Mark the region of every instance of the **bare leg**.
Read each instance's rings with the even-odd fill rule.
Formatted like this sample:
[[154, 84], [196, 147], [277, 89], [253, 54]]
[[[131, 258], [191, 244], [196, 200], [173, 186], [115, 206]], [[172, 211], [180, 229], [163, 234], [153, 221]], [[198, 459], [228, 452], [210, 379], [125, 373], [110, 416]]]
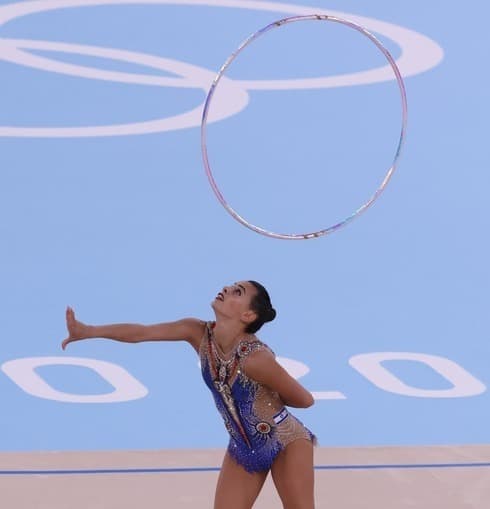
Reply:
[[284, 509], [314, 509], [314, 481], [313, 458], [313, 446], [310, 441], [303, 439], [298, 439], [291, 443], [278, 455], [273, 464], [271, 471], [274, 483], [283, 504]]
[[249, 473], [241, 466], [235, 462], [228, 453], [226, 453], [223, 462], [217, 485], [215, 497], [214, 509], [251, 509], [265, 481], [268, 472]]

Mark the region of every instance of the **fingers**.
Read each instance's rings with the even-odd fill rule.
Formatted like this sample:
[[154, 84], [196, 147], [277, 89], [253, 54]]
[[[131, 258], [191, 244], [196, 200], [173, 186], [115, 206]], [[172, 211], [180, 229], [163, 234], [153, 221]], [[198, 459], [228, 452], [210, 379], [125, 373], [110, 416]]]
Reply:
[[63, 340], [63, 341], [61, 345], [62, 349], [65, 350], [68, 344], [72, 343], [73, 342], [78, 341], [78, 339], [71, 336], [70, 336]]
[[73, 310], [70, 306], [67, 306], [66, 311], [66, 319], [69, 336], [62, 342], [61, 346], [63, 350], [65, 350], [67, 345], [74, 339], [71, 336], [72, 332], [71, 330], [75, 322], [75, 314]]
[[74, 310], [70, 307], [68, 306], [66, 309], [66, 316], [67, 322], [71, 322], [75, 321], [75, 315]]
[[65, 350], [67, 345], [71, 342], [69, 337], [64, 340], [63, 341], [61, 345], [63, 351], [64, 350]]

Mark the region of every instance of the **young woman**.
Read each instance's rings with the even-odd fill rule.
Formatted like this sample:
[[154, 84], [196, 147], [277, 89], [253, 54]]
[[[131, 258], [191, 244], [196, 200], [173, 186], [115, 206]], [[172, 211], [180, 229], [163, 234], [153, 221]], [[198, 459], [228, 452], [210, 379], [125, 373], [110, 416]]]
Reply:
[[286, 406], [304, 408], [311, 406], [314, 401], [312, 395], [278, 364], [272, 351], [254, 335], [263, 324], [274, 319], [276, 314], [266, 289], [256, 281], [242, 281], [222, 289], [211, 304], [216, 318], [214, 322], [205, 322], [191, 317], [174, 322], [151, 325], [123, 324], [92, 326], [77, 321], [73, 310], [68, 308], [66, 314], [69, 335], [62, 343], [63, 350], [71, 342], [89, 338], [105, 338], [132, 343], [145, 341], [176, 340], [187, 341], [199, 353], [203, 378], [210, 389], [230, 435], [230, 442], [223, 462], [216, 489], [214, 509], [251, 509], [270, 470], [284, 509], [314, 509], [313, 443], [315, 439], [311, 432], [287, 410]]

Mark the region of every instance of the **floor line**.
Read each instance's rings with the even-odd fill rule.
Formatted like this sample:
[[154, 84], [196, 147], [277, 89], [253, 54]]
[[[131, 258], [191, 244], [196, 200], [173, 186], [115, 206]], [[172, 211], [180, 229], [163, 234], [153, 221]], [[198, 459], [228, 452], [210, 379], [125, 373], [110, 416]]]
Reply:
[[[50, 470], [46, 469], [30, 470], [0, 470], [0, 476], [17, 475], [85, 475], [108, 474], [136, 474], [159, 473], [177, 473], [216, 472], [220, 470], [220, 467], [172, 467], [170, 468], [136, 468], [78, 469]], [[405, 464], [375, 464], [353, 465], [319, 465], [315, 466], [315, 470], [364, 470], [387, 469], [411, 469], [442, 468], [490, 468], [490, 462], [476, 462], [472, 463], [439, 463]]]

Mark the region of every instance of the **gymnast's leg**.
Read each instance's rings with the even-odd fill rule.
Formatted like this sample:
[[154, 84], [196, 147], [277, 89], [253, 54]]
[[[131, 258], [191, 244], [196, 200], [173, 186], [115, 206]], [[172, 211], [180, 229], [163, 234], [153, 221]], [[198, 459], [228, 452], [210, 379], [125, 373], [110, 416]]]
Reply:
[[214, 509], [251, 509], [264, 483], [267, 476], [268, 471], [252, 473], [249, 473], [232, 458], [227, 452], [224, 458], [220, 474], [218, 479], [215, 497]]
[[283, 504], [284, 509], [314, 509], [314, 480], [313, 457], [313, 445], [311, 441], [304, 439], [298, 439], [289, 444], [277, 457], [274, 462], [271, 469], [272, 477], [277, 490]]

